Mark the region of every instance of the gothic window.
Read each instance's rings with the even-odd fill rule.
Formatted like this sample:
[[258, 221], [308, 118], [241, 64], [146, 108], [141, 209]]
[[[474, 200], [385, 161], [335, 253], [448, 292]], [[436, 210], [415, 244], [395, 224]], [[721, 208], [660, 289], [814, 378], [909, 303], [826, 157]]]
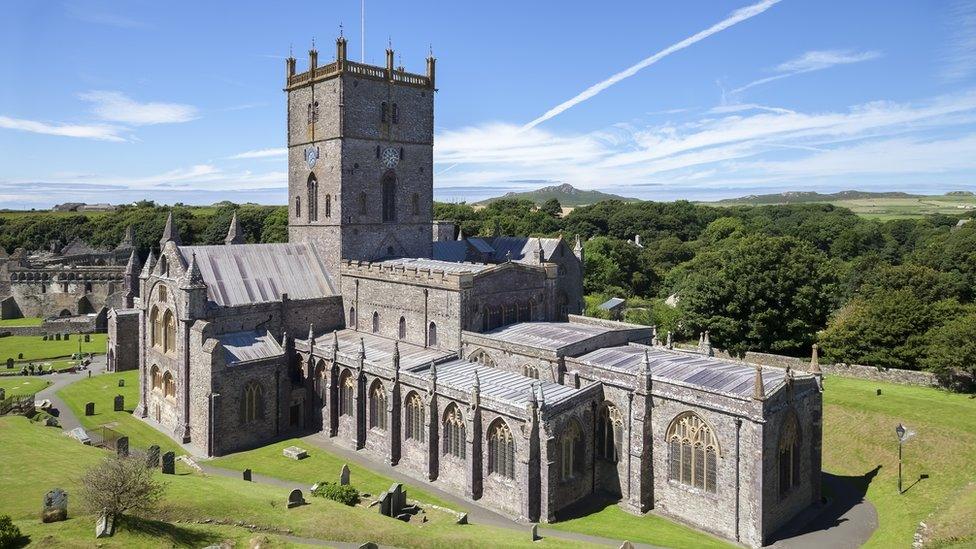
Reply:
[[565, 481], [577, 477], [582, 474], [584, 457], [582, 430], [576, 421], [572, 420], [565, 429], [560, 439], [560, 465], [561, 479]]
[[387, 123], [388, 119], [388, 103], [386, 102], [382, 102], [381, 105], [381, 123]]
[[313, 222], [318, 220], [318, 184], [317, 180], [313, 174], [310, 174], [307, 183], [307, 192], [308, 196], [307, 200], [308, 220]]
[[482, 309], [482, 331], [490, 331], [490, 312], [487, 306]]
[[165, 255], [161, 255], [158, 264], [158, 271], [161, 276], [169, 276], [168, 261], [167, 257]]
[[331, 217], [331, 194], [326, 194], [325, 199], [325, 217], [327, 218]]
[[716, 489], [717, 459], [720, 450], [714, 433], [701, 417], [692, 412], [686, 412], [676, 417], [669, 426], [666, 436], [669, 447], [669, 479], [714, 493]]
[[170, 352], [175, 350], [176, 332], [176, 326], [175, 317], [171, 310], [166, 310], [163, 316], [163, 348], [164, 352]]
[[167, 287], [163, 285], [159, 286], [158, 294], [158, 298], [160, 302], [166, 302], [168, 298], [167, 293]]
[[349, 312], [349, 320], [348, 327], [350, 327], [355, 328], [357, 320], [356, 317], [356, 311], [355, 307], [350, 307]]
[[424, 426], [425, 406], [421, 398], [416, 392], [412, 392], [407, 399], [405, 423], [405, 438], [415, 440], [421, 443], [425, 441], [425, 430]]
[[367, 196], [365, 192], [361, 192], [359, 198], [359, 206], [360, 214], [363, 215], [367, 214], [367, 206], [368, 202]]
[[430, 322], [428, 329], [428, 346], [436, 347], [438, 342], [437, 339], [437, 327], [434, 322]]
[[494, 368], [496, 366], [495, 363], [488, 353], [480, 349], [475, 351], [469, 355], [469, 362], [473, 363], [477, 363], [486, 366]]
[[384, 176], [382, 183], [382, 218], [383, 222], [396, 222], [396, 177], [391, 171]]
[[153, 390], [162, 390], [162, 379], [160, 375], [159, 369], [157, 365], [153, 365], [150, 370], [151, 382], [151, 386]]
[[152, 346], [157, 347], [162, 344], [162, 338], [161, 325], [159, 315], [159, 310], [154, 306], [150, 315], [150, 341]]
[[256, 381], [251, 381], [244, 386], [241, 407], [241, 413], [242, 423], [248, 423], [256, 421], [264, 417], [263, 387]]
[[419, 215], [420, 213], [419, 197], [418, 193], [412, 193], [412, 211], [413, 215]]
[[621, 450], [621, 444], [623, 440], [623, 419], [619, 408], [610, 403], [605, 403], [600, 407], [596, 436], [596, 453], [598, 458], [615, 463], [620, 460]]
[[46, 284], [42, 282], [40, 286], [41, 293], [47, 293], [47, 286]]
[[394, 124], [398, 124], [399, 118], [398, 107], [397, 103], [393, 103], [392, 106], [392, 123]]
[[162, 379], [162, 383], [164, 396], [172, 398], [175, 398], [175, 381], [172, 374], [168, 371], [164, 373]]
[[385, 390], [383, 384], [377, 379], [373, 384], [370, 394], [369, 411], [369, 427], [385, 431], [387, 428], [387, 399]]
[[404, 317], [400, 317], [398, 328], [398, 339], [406, 339], [406, 321]]
[[339, 415], [354, 416], [354, 405], [355, 381], [350, 373], [347, 369], [340, 377], [339, 390], [340, 395], [339, 410]]
[[296, 196], [295, 199], [295, 214], [296, 218], [300, 218], [301, 216], [301, 196]]
[[465, 433], [465, 425], [463, 416], [459, 408], [455, 403], [451, 403], [446, 410], [443, 423], [443, 454], [450, 455], [462, 459], [466, 459]]
[[778, 447], [779, 491], [781, 497], [785, 497], [795, 489], [800, 483], [800, 441], [798, 425], [795, 413], [790, 409], [783, 424]]
[[538, 368], [533, 366], [528, 365], [524, 365], [522, 370], [523, 376], [535, 379], [539, 379], [540, 374]]
[[514, 479], [514, 463], [515, 445], [511, 430], [502, 419], [496, 419], [489, 428], [487, 434], [489, 451], [488, 460], [488, 466], [489, 474], [496, 474], [509, 479]]
[[568, 299], [565, 293], [561, 290], [560, 290], [557, 297], [557, 306], [558, 320], [563, 321], [567, 320], [568, 310]]

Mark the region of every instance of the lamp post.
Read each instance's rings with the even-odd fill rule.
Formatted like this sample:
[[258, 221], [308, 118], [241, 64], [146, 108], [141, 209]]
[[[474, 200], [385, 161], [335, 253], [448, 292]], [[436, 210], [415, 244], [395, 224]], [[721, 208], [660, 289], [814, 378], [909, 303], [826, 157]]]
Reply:
[[900, 422], [895, 429], [898, 440], [898, 490], [900, 495], [902, 492], [902, 449], [903, 443], [906, 437], [907, 430]]

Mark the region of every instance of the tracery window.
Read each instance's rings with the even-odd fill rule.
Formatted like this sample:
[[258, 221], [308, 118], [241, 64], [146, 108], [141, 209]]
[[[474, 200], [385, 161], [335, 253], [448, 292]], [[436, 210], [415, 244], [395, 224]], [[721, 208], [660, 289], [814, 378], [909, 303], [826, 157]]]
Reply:
[[487, 433], [489, 452], [488, 466], [489, 474], [496, 474], [509, 479], [514, 478], [514, 463], [515, 445], [512, 433], [507, 424], [501, 419], [496, 419], [489, 428]]
[[540, 377], [539, 369], [537, 367], [529, 365], [524, 365], [522, 369], [523, 376], [535, 379], [539, 379]]
[[162, 389], [162, 379], [160, 375], [159, 369], [157, 365], [153, 365], [150, 370], [151, 374], [151, 386], [153, 390]]
[[565, 429], [560, 440], [560, 453], [561, 461], [560, 465], [561, 479], [565, 481], [577, 477], [582, 473], [584, 457], [582, 430], [576, 421], [571, 421]]
[[248, 423], [253, 422], [264, 417], [263, 387], [257, 381], [251, 381], [245, 385], [243, 390], [242, 407], [242, 423]]
[[800, 484], [800, 445], [799, 428], [795, 413], [790, 410], [783, 424], [778, 447], [779, 491], [781, 497], [785, 497]]
[[415, 440], [419, 442], [424, 442], [426, 438], [424, 424], [425, 410], [425, 406], [421, 398], [416, 392], [412, 392], [407, 398], [405, 425], [405, 438]]
[[610, 403], [604, 403], [599, 412], [596, 436], [596, 451], [597, 457], [614, 463], [620, 460], [621, 453], [621, 444], [623, 440], [623, 419], [619, 408]]
[[362, 192], [359, 197], [359, 206], [360, 214], [363, 215], [367, 214], [368, 208], [368, 201], [366, 193]]
[[295, 199], [295, 214], [296, 218], [300, 218], [301, 216], [301, 196], [296, 196]]
[[175, 398], [175, 381], [172, 374], [168, 371], [164, 373], [162, 380], [164, 396], [172, 398]]
[[154, 306], [150, 314], [150, 333], [151, 345], [155, 347], [161, 346], [162, 342], [162, 336], [161, 325], [159, 315], [159, 310]]
[[175, 350], [176, 332], [176, 326], [175, 317], [171, 310], [166, 310], [163, 316], [163, 348], [164, 352], [169, 352]]
[[309, 221], [318, 221], [318, 183], [314, 174], [310, 174], [307, 183], [308, 203], [307, 201], [308, 217]]
[[166, 285], [160, 285], [158, 291], [158, 300], [161, 302], [166, 302], [168, 299], [168, 291]]
[[468, 361], [474, 363], [478, 363], [492, 368], [496, 366], [494, 361], [486, 351], [479, 349], [469, 355]]
[[350, 373], [347, 369], [340, 377], [339, 390], [339, 415], [353, 416], [355, 404], [354, 396], [355, 392], [355, 381]]
[[465, 425], [463, 416], [459, 408], [455, 403], [451, 403], [446, 410], [443, 423], [443, 454], [450, 455], [462, 459], [466, 459], [465, 433]]
[[331, 194], [326, 194], [325, 199], [325, 217], [327, 218], [331, 217]]
[[387, 428], [387, 399], [386, 392], [382, 383], [377, 379], [373, 384], [370, 394], [369, 421], [369, 427], [385, 431]]
[[719, 451], [717, 440], [713, 431], [698, 415], [692, 412], [685, 412], [674, 419], [668, 429], [666, 436], [669, 446], [669, 479], [713, 493], [716, 489], [716, 480], [717, 458]]

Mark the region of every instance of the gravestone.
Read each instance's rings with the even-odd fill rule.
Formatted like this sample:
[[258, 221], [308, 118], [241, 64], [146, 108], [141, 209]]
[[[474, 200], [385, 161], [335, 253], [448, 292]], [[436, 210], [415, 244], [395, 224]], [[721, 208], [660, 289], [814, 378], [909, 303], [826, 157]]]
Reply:
[[175, 453], [171, 451], [163, 454], [162, 459], [162, 474], [175, 474]]
[[69, 333], [65, 333], [63, 339], [66, 341], [70, 340], [70, 335]]
[[379, 500], [379, 511], [381, 515], [387, 516], [391, 516], [391, 512], [392, 494], [388, 491], [381, 494]]
[[248, 482], [252, 481], [252, 473], [251, 469], [248, 468], [243, 471], [242, 476], [243, 480]]
[[152, 445], [147, 449], [146, 460], [146, 464], [147, 468], [155, 468], [159, 466], [160, 451], [160, 447], [157, 445]]
[[84, 342], [90, 342], [90, 334], [86, 334], [88, 333], [84, 334]]
[[14, 360], [11, 356], [11, 358], [8, 358], [6, 362], [7, 366], [8, 369], [12, 369], [14, 366]]
[[467, 513], [460, 513], [456, 521], [456, 524], [460, 525], [464, 525], [468, 524], [468, 517]]
[[18, 360], [23, 360], [24, 356], [22, 352], [20, 353], [18, 353]]
[[56, 333], [55, 335], [55, 339], [56, 341], [60, 341], [61, 339], [61, 335], [60, 333]]
[[67, 520], [67, 493], [58, 487], [46, 493], [43, 500], [42, 522], [47, 523]]
[[283, 456], [296, 460], [300, 460], [309, 457], [306, 450], [296, 446], [291, 446], [283, 449]]
[[378, 545], [376, 543], [372, 542], [367, 542], [360, 545], [358, 549], [378, 549]]
[[91, 445], [91, 439], [83, 427], [76, 427], [69, 432], [69, 436], [82, 443], [86, 445]]
[[124, 387], [125, 385], [125, 380], [123, 379], [119, 379], [118, 382], [118, 387]]
[[94, 402], [88, 402], [85, 406], [85, 416], [91, 416], [95, 415], [95, 406]]
[[100, 516], [96, 524], [96, 538], [111, 537], [114, 533], [115, 525], [113, 516], [108, 514]]
[[114, 411], [118, 412], [124, 410], [124, 395], [117, 395], [114, 399]]
[[116, 450], [119, 457], [129, 457], [129, 440], [127, 436], [122, 436], [117, 439], [116, 444]]
[[292, 508], [300, 506], [306, 503], [303, 497], [302, 493], [300, 489], [293, 489], [289, 495], [287, 503], [287, 508]]
[[619, 549], [634, 549], [634, 545], [629, 540], [625, 540], [620, 546]]
[[343, 464], [342, 468], [340, 472], [339, 481], [340, 486], [350, 485], [350, 471], [347, 464]]
[[877, 390], [876, 388], [876, 394], [877, 396], [881, 396], [882, 395], [882, 391], [879, 387]]
[[538, 524], [533, 524], [530, 531], [531, 535], [531, 540], [533, 541], [537, 541], [541, 540], [541, 538], [538, 533]]
[[48, 336], [47, 334], [43, 334], [42, 337], [42, 341], [48, 341]]
[[1, 387], [0, 388], [0, 401], [4, 400], [5, 398], [5, 389]]

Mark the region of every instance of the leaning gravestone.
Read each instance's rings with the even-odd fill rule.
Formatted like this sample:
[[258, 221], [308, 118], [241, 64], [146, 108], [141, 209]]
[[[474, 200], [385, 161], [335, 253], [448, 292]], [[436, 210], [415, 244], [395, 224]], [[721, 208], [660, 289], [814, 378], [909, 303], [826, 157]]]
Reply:
[[629, 540], [625, 540], [620, 546], [619, 549], [634, 549], [634, 545]]
[[87, 445], [91, 445], [91, 439], [83, 427], [76, 427], [69, 432], [69, 436], [75, 439], [81, 443]]
[[250, 468], [243, 470], [242, 475], [243, 480], [246, 481], [250, 482], [252, 479], [252, 472]]
[[388, 491], [381, 494], [379, 500], [378, 499], [379, 504], [378, 508], [381, 515], [387, 516], [391, 516], [392, 498], [392, 494]]
[[96, 524], [96, 538], [111, 537], [114, 533], [115, 526], [114, 523], [114, 516], [107, 514], [105, 514], [100, 516]]
[[350, 471], [347, 464], [343, 464], [340, 474], [339, 483], [342, 487], [350, 484]]
[[146, 464], [147, 468], [155, 468], [159, 466], [160, 451], [160, 447], [157, 445], [152, 445], [147, 449], [146, 460]]
[[119, 457], [129, 457], [129, 440], [127, 436], [122, 436], [117, 439], [116, 444], [116, 450]]
[[85, 416], [91, 416], [95, 415], [95, 406], [94, 402], [88, 402], [85, 406]]
[[125, 385], [125, 380], [123, 379], [119, 379], [118, 382], [118, 387], [124, 387]]
[[287, 508], [292, 508], [300, 506], [306, 503], [303, 497], [302, 493], [300, 489], [293, 489], [289, 495], [287, 503]]
[[55, 488], [47, 493], [44, 497], [42, 515], [42, 522], [47, 523], [67, 520], [67, 493], [63, 490], [59, 488]]
[[537, 541], [541, 539], [541, 538], [538, 533], [538, 524], [533, 524], [530, 531], [531, 533], [531, 540], [533, 541]]
[[114, 399], [114, 411], [118, 412], [124, 410], [124, 395], [117, 395]]
[[162, 459], [162, 474], [175, 474], [175, 453], [171, 451], [163, 454]]

